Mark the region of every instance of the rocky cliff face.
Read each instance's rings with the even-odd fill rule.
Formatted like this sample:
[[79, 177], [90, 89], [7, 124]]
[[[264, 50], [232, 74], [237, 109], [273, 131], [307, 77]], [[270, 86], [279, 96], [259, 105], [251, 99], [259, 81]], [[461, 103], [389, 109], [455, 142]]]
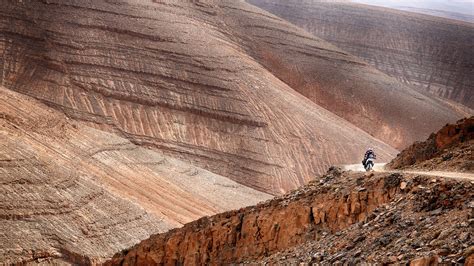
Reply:
[[473, 93], [474, 83], [474, 50], [472, 46], [474, 39], [474, 24], [412, 13], [351, 3], [325, 3], [325, 1], [300, 1], [292, 0], [288, 1], [272, 0], [250, 0], [249, 2], [269, 11], [303, 28], [317, 36], [334, 44], [340, 48], [362, 58], [372, 66], [408, 85], [439, 96], [462, 103], [470, 108], [474, 108], [474, 97]]
[[446, 264], [471, 265], [474, 261], [474, 251], [472, 230], [474, 213], [474, 202], [472, 202], [472, 185], [467, 182], [455, 182], [437, 179], [416, 177], [400, 181], [400, 188], [406, 192], [397, 195], [393, 201], [374, 210], [366, 221], [352, 225], [345, 229], [332, 234], [325, 232], [314, 241], [308, 241], [301, 245], [267, 256], [263, 259], [248, 261], [263, 264], [298, 264], [302, 263], [324, 264], [363, 264], [367, 262], [371, 264], [399, 264], [415, 266], [442, 265]]
[[[204, 218], [167, 233], [154, 236], [143, 242], [114, 256], [106, 265], [209, 264], [256, 263], [264, 262], [297, 264], [303, 262], [335, 263], [340, 262], [352, 263], [389, 261], [403, 263], [418, 257], [430, 256], [436, 248], [449, 244], [444, 254], [455, 254], [451, 259], [460, 262], [470, 256], [468, 244], [472, 238], [468, 224], [472, 221], [474, 206], [469, 207], [469, 200], [474, 196], [471, 182], [438, 180], [434, 181], [427, 178], [387, 174], [368, 175], [349, 173], [342, 174], [335, 168], [320, 180], [280, 198], [275, 199], [256, 206]], [[446, 219], [451, 224], [462, 224], [462, 226], [451, 228], [441, 234], [435, 231], [446, 229]], [[416, 239], [408, 239], [409, 233], [416, 234]], [[401, 235], [405, 236], [404, 241], [398, 241]], [[444, 199], [437, 198], [441, 194], [446, 195]], [[457, 239], [458, 235], [462, 235], [462, 239]], [[453, 195], [459, 195], [455, 200]]]
[[269, 199], [269, 195], [250, 189], [225, 178], [161, 154], [134, 145], [126, 139], [88, 127], [82, 123], [69, 120], [62, 114], [26, 96], [1, 88], [0, 90], [0, 264], [39, 262], [72, 262], [82, 264], [97, 263], [119, 251], [137, 243], [155, 233], [164, 232], [204, 216], [238, 208]]
[[400, 169], [409, 167], [423, 169], [433, 169], [454, 170], [474, 172], [474, 120], [474, 116], [460, 120], [455, 124], [448, 124], [437, 132], [432, 134], [426, 141], [415, 143], [403, 151], [393, 160], [388, 165], [389, 168]]

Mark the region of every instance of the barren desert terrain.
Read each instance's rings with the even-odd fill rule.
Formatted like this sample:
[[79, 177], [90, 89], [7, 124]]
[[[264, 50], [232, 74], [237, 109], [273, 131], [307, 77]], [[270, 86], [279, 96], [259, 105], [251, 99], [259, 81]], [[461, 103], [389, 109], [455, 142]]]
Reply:
[[[107, 0], [0, 0], [0, 265], [101, 265], [219, 264], [376, 263], [473, 263], [473, 237], [472, 150], [472, 114], [473, 28], [471, 24], [388, 9], [334, 1], [201, 0], [197, 1]], [[377, 156], [376, 172], [362, 172], [360, 162], [367, 148], [375, 149]]]

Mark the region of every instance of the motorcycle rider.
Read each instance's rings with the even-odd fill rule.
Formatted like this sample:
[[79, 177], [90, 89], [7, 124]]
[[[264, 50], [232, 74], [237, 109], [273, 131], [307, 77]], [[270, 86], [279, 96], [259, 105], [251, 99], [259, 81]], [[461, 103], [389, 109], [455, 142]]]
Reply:
[[364, 158], [362, 162], [363, 166], [366, 167], [366, 163], [369, 158], [376, 159], [376, 155], [372, 148], [369, 148], [366, 152], [364, 156]]

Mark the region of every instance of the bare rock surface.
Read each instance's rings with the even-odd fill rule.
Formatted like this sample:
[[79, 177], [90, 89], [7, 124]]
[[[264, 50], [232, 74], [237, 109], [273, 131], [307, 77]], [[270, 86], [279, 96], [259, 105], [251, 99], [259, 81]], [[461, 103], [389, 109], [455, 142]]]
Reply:
[[329, 264], [348, 263], [414, 263], [419, 259], [428, 261], [463, 263], [472, 260], [472, 235], [474, 183], [464, 180], [451, 180], [441, 178], [435, 181], [428, 177], [405, 174], [375, 173], [364, 174], [344, 171], [333, 167], [328, 173], [308, 185], [283, 196], [258, 205], [201, 219], [164, 234], [159, 234], [115, 255], [106, 265], [212, 264], [288, 264], [311, 263]]
[[253, 204], [272, 197], [241, 185], [233, 181], [153, 151], [135, 145], [126, 139], [86, 126], [82, 123], [69, 120], [61, 113], [23, 95], [0, 87], [0, 264], [27, 262], [47, 262], [53, 260], [83, 264], [97, 263], [123, 249], [133, 245], [155, 233], [164, 232], [204, 216]]
[[428, 139], [422, 142], [417, 142], [412, 145], [403, 151], [387, 165], [388, 168], [397, 169], [413, 169], [436, 170], [446, 170], [466, 172], [474, 172], [474, 116], [460, 120], [454, 124], [448, 124], [437, 132], [430, 135]]
[[474, 24], [470, 23], [385, 8], [345, 2], [329, 3], [325, 1], [300, 0], [250, 0], [249, 2], [283, 18], [348, 52], [362, 58], [371, 65], [402, 82], [420, 90], [461, 103], [474, 109], [474, 51], [473, 47], [474, 39]]
[[[303, 244], [267, 257], [262, 260], [250, 261], [266, 264], [297, 264], [301, 263], [314, 264], [368, 264], [409, 265], [471, 265], [474, 258], [473, 245], [474, 238], [473, 229], [474, 205], [471, 205], [474, 198], [472, 182], [448, 180], [439, 178], [435, 181], [428, 177], [392, 174], [388, 176], [386, 184], [399, 184], [401, 193], [395, 196], [393, 200], [373, 210], [366, 220], [352, 225], [340, 231], [334, 233], [322, 231], [315, 241], [309, 241]], [[357, 210], [358, 205], [351, 205], [351, 210]]]
[[[272, 56], [297, 57], [293, 63], [317, 61], [325, 71], [356, 67], [375, 76], [380, 74], [353, 57], [344, 53], [282, 20], [242, 1], [129, 1], [116, 2], [102, 1], [8, 1], [0, 10], [2, 67], [1, 83], [8, 88], [35, 97], [64, 112], [71, 118], [87, 122], [91, 126], [116, 133], [136, 144], [154, 148], [251, 187], [274, 194], [279, 194], [302, 185], [313, 177], [324, 172], [330, 165], [359, 161], [361, 152], [371, 145], [380, 151], [380, 158], [388, 162], [397, 152], [394, 148], [373, 137], [344, 119], [317, 105], [294, 90], [260, 64], [269, 60], [258, 56], [264, 53]], [[373, 136], [393, 140], [399, 144], [425, 135], [407, 126], [428, 118], [428, 127], [454, 119], [458, 115], [434, 103], [435, 112], [423, 98], [403, 105], [421, 105], [422, 111], [403, 122], [388, 122], [392, 118], [369, 119]], [[341, 75], [337, 80], [345, 79], [345, 71], [337, 70]], [[392, 114], [398, 118], [399, 106]], [[394, 86], [386, 89], [396, 94]], [[359, 70], [346, 75], [358, 75]], [[370, 81], [362, 74], [362, 80]]]

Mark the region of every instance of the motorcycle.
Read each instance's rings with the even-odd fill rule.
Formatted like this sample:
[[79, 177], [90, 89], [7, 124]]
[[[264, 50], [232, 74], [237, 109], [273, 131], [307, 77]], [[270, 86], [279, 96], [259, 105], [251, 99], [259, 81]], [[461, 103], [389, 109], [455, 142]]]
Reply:
[[374, 158], [368, 158], [365, 162], [364, 167], [366, 171], [371, 171], [373, 169], [374, 165]]

